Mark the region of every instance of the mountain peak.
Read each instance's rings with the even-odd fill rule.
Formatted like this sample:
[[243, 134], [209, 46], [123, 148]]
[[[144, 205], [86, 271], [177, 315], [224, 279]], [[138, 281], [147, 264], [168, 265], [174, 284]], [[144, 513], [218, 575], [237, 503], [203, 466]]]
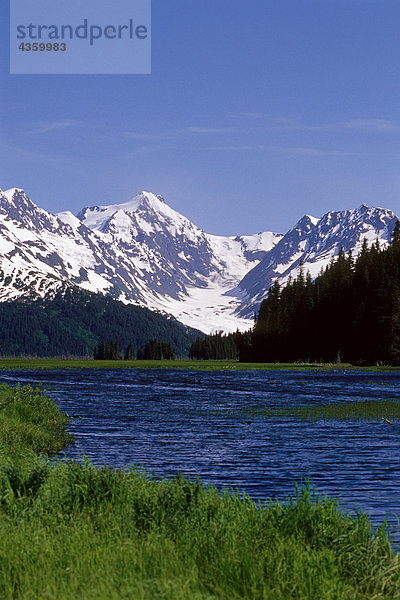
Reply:
[[143, 191], [139, 194], [139, 196], [141, 195], [146, 198], [150, 200], [154, 200], [162, 202], [164, 204], [166, 204], [165, 200], [162, 195], [156, 194], [152, 193], [154, 192]]
[[320, 219], [314, 217], [310, 215], [304, 215], [289, 232], [298, 232], [300, 235], [307, 234], [319, 223]]
[[144, 230], [148, 234], [154, 231], [154, 227], [166, 228], [172, 236], [189, 231], [193, 232], [198, 229], [185, 217], [170, 207], [165, 201], [163, 197], [147, 191], [143, 191], [136, 196], [125, 202], [111, 205], [86, 207], [77, 216], [88, 228], [100, 231], [107, 232], [109, 223], [113, 220], [114, 215], [122, 211], [131, 218], [134, 227], [132, 231]]
[[367, 203], [362, 203], [361, 205], [352, 211], [349, 211], [359, 215], [364, 215], [370, 212], [372, 212], [372, 213], [377, 210], [375, 207], [371, 207], [366, 204]]
[[161, 195], [155, 194], [151, 192], [143, 190], [138, 194], [126, 202], [114, 204], [109, 205], [105, 207], [100, 207], [111, 211], [112, 210], [117, 211], [122, 209], [127, 213], [133, 213], [137, 212], [140, 208], [149, 206], [155, 210], [159, 209], [161, 204], [165, 206], [168, 206], [164, 199]]
[[0, 213], [12, 219], [28, 229], [32, 230], [38, 227], [56, 227], [57, 220], [54, 216], [37, 206], [26, 194], [22, 188], [11, 188], [0, 194]]
[[320, 219], [308, 214], [304, 216], [314, 225], [317, 225]]
[[32, 294], [42, 297], [64, 285], [78, 286], [97, 293], [115, 295], [129, 303], [137, 303], [172, 314], [186, 324], [192, 324], [207, 332], [218, 329], [250, 328], [253, 315], [275, 279], [284, 285], [289, 276], [296, 276], [301, 263], [314, 278], [340, 250], [358, 252], [365, 238], [370, 245], [378, 237], [382, 246], [388, 245], [397, 218], [391, 210], [380, 208], [372, 208], [364, 204], [357, 208], [327, 213], [319, 219], [305, 214], [292, 229], [283, 236], [269, 232], [246, 236], [226, 237], [207, 234], [168, 205], [161, 196], [144, 190], [130, 200], [120, 203], [87, 207], [76, 217], [66, 210], [55, 216], [35, 205], [20, 188], [12, 188], [0, 194], [0, 267], [4, 274], [0, 288], [0, 301]]
[[17, 193], [20, 194], [25, 194], [24, 190], [22, 188], [18, 188], [14, 187], [7, 190], [3, 191], [4, 195], [8, 198], [12, 197], [13, 195]]
[[8, 212], [13, 208], [22, 211], [29, 209], [35, 209], [40, 210], [26, 194], [23, 189], [19, 188], [11, 188], [2, 192], [2, 196], [0, 200], [0, 204], [5, 207]]

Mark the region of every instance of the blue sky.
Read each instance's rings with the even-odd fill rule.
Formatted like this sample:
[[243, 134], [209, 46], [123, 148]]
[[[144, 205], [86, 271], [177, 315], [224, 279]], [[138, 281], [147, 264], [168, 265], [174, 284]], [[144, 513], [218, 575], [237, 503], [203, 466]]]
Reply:
[[286, 231], [305, 213], [321, 216], [325, 211], [356, 207], [364, 202], [400, 211], [400, 2], [389, 0], [189, 0], [152, 1], [152, 75], [101, 76], [9, 75], [8, 52], [9, 17], [5, 7], [1, 8], [0, 188], [23, 187], [37, 204], [53, 212], [69, 209], [76, 214], [83, 206], [125, 201], [143, 189], [163, 195], [168, 203], [210, 233], [233, 235], [267, 230]]

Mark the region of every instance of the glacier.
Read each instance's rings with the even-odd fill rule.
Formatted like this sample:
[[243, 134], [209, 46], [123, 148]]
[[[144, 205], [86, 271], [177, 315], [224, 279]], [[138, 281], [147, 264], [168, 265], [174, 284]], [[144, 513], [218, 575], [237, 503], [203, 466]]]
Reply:
[[388, 244], [397, 216], [388, 209], [363, 206], [356, 209], [328, 213], [320, 218], [305, 215], [286, 235], [268, 231], [255, 234], [226, 237], [206, 233], [167, 204], [162, 196], [143, 191], [127, 202], [87, 206], [74, 216], [69, 210], [54, 214], [39, 208], [20, 187], [0, 192], [0, 302], [22, 298], [31, 299], [48, 296], [68, 287], [77, 286], [92, 292], [109, 295], [126, 303], [133, 303], [172, 315], [183, 323], [206, 332], [244, 330], [252, 327], [254, 314], [275, 278], [283, 283], [297, 274], [301, 264], [315, 277], [340, 250], [359, 252], [364, 238], [370, 243], [378, 239], [383, 247]]

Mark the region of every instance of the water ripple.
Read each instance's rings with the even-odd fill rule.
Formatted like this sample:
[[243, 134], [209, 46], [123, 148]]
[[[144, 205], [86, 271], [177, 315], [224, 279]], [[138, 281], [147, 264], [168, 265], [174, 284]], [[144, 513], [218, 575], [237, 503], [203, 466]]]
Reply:
[[76, 443], [67, 453], [67, 457], [78, 458], [86, 454], [95, 465], [107, 464], [122, 468], [135, 464], [156, 476], [173, 476], [177, 471], [223, 488], [239, 489], [256, 499], [283, 498], [293, 493], [294, 482], [309, 477], [321, 493], [341, 497], [342, 506], [352, 511], [363, 510], [369, 513], [374, 523], [380, 523], [387, 515], [389, 523], [396, 526], [395, 541], [400, 539], [397, 517], [400, 513], [400, 424], [389, 425], [378, 421], [344, 421], [300, 420], [294, 416], [285, 418], [261, 418], [259, 409], [370, 400], [400, 399], [400, 375], [396, 373], [368, 372], [231, 371], [209, 372], [162, 370], [84, 370], [78, 371], [8, 371], [1, 374], [0, 381], [11, 384], [41, 384], [66, 412], [74, 416], [70, 429], [76, 436]]

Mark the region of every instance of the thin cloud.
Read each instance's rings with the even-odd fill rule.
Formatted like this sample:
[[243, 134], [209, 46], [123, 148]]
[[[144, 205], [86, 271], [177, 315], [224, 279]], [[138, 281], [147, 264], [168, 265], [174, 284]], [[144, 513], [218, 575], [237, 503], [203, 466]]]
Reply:
[[264, 113], [260, 112], [242, 112], [244, 113], [240, 113], [239, 116], [244, 117], [246, 117], [252, 119], [263, 120], [268, 119], [271, 117], [270, 116]]
[[260, 145], [227, 145], [225, 146], [220, 146], [208, 147], [207, 150], [224, 151], [235, 151], [248, 152], [261, 151], [273, 153], [280, 153], [289, 154], [318, 157], [329, 156], [365, 156], [365, 154], [356, 152], [337, 150], [324, 150], [310, 147], [292, 146]]
[[56, 153], [41, 152], [35, 149], [33, 150], [29, 149], [26, 145], [22, 146], [1, 141], [0, 142], [0, 152], [12, 153], [19, 159], [35, 164], [46, 165], [46, 164], [65, 165], [67, 161], [74, 161], [76, 157], [72, 157], [66, 154]]
[[173, 152], [176, 148], [174, 145], [148, 145], [146, 146], [141, 146], [137, 148], [132, 150], [124, 156], [127, 157], [143, 156], [155, 153], [163, 153], [167, 151]]
[[[213, 151], [251, 152], [255, 151], [315, 157], [366, 156], [376, 155], [376, 153], [345, 150], [338, 150], [322, 149], [306, 145], [295, 145], [297, 141], [303, 141], [307, 132], [326, 133], [371, 134], [377, 135], [392, 132], [400, 131], [400, 122], [384, 119], [355, 119], [333, 123], [311, 124], [312, 125], [297, 123], [283, 117], [274, 117], [261, 113], [241, 113], [250, 117], [255, 126], [257, 120], [257, 126], [248, 127], [244, 126], [214, 127], [194, 125], [152, 133], [148, 132], [128, 131], [122, 133], [125, 137], [148, 145], [137, 150], [142, 153], [152, 152], [152, 142], [156, 147], [156, 151], [160, 151], [163, 143], [166, 147], [176, 144], [190, 143], [191, 139], [202, 137], [211, 140], [220, 136], [220, 142], [229, 142], [221, 144], [215, 141], [214, 145], [202, 149]], [[281, 132], [292, 133], [292, 145], [287, 146], [276, 144], [263, 144], [260, 135], [272, 142], [274, 135]], [[228, 136], [235, 136], [230, 139]]]
[[130, 139], [145, 140], [154, 140], [167, 139], [171, 136], [171, 132], [162, 132], [154, 134], [149, 133], [133, 132], [125, 131], [127, 132], [123, 132], [124, 136]]
[[267, 114], [259, 112], [243, 112], [238, 115], [252, 120], [265, 121], [269, 122], [268, 128], [277, 131], [333, 131], [348, 130], [364, 132], [393, 132], [400, 131], [400, 122], [381, 118], [361, 119], [352, 119], [345, 121], [341, 121], [334, 123], [323, 123], [311, 124], [299, 123], [289, 118], [281, 117], [273, 117]]
[[387, 120], [383, 119], [355, 119], [357, 120], [352, 120], [342, 123], [343, 127], [347, 129], [352, 129], [370, 131], [400, 131], [400, 123], [396, 121]]
[[370, 132], [374, 133], [385, 132], [391, 132], [400, 131], [400, 122], [382, 119], [354, 119], [346, 121], [329, 124], [305, 125], [295, 125], [286, 127], [285, 129], [291, 129], [301, 131], [344, 131], [346, 130], [358, 132]]
[[253, 120], [264, 121], [268, 121], [270, 124], [275, 125], [287, 126], [296, 125], [292, 118], [287, 117], [277, 116], [273, 116], [273, 115], [260, 112], [243, 112], [234, 116], [244, 117]]
[[190, 126], [181, 131], [185, 132], [197, 134], [215, 134], [238, 133], [242, 133], [250, 130], [242, 128], [234, 127], [222, 127], [218, 128], [210, 127]]
[[65, 119], [63, 120], [45, 121], [31, 124], [30, 128], [26, 133], [33, 134], [43, 134], [58, 130], [79, 126], [80, 122], [72, 119]]
[[123, 132], [124, 136], [131, 139], [144, 140], [170, 140], [185, 136], [198, 135], [219, 135], [240, 133], [239, 134], [252, 132], [257, 130], [253, 128], [233, 127], [216, 127], [194, 126], [188, 126], [186, 127], [162, 131], [158, 133], [127, 131]]

